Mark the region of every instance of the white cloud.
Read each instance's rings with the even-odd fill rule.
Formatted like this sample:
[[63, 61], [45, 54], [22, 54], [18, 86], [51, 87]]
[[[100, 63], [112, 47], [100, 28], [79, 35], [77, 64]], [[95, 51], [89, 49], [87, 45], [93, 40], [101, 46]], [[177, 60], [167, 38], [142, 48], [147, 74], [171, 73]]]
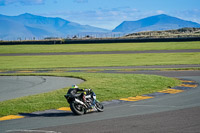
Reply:
[[74, 0], [74, 2], [79, 3], [87, 3], [89, 1], [87, 0]]
[[11, 4], [18, 3], [24, 5], [32, 5], [39, 4], [43, 4], [45, 0], [0, 0], [0, 6], [8, 5]]
[[156, 14], [164, 14], [165, 12], [166, 11], [159, 10], [155, 11], [158, 13]]
[[196, 22], [200, 24], [200, 9], [194, 9], [190, 10], [186, 10], [178, 11], [173, 11], [169, 13], [171, 16], [174, 16], [182, 19], [191, 21]]
[[97, 9], [99, 10], [78, 11], [67, 11], [57, 12], [45, 14], [40, 14], [40, 15], [52, 17], [60, 17], [73, 22], [76, 22], [81, 24], [94, 26], [109, 29], [113, 29], [117, 26], [124, 21], [134, 21], [147, 17], [159, 14], [165, 14], [176, 17], [186, 20], [188, 20], [200, 23], [200, 10], [192, 10], [171, 12], [167, 12], [162, 10], [158, 10], [144, 11], [138, 9], [127, 7], [121, 7], [117, 8], [109, 9], [101, 8]]
[[113, 29], [122, 22], [125, 21], [137, 20], [145, 17], [149, 15], [142, 15], [140, 10], [134, 8], [124, 7], [118, 7], [120, 8], [107, 9], [103, 8], [105, 9], [100, 8], [97, 10], [79, 11], [66, 11], [53, 13], [43, 14], [39, 14], [42, 15], [52, 17], [60, 17], [70, 21], [76, 22], [81, 24], [90, 25], [103, 28], [109, 29]]
[[117, 7], [119, 8], [107, 9], [100, 8], [97, 10], [79, 11], [66, 11], [53, 13], [43, 14], [39, 14], [42, 15], [52, 17], [60, 17], [70, 21], [79, 23], [81, 24], [94, 26], [108, 29], [112, 30], [113, 29], [117, 26], [124, 21], [134, 21], [150, 16], [159, 14], [158, 13], [157, 11], [145, 12], [134, 8], [126, 7]]

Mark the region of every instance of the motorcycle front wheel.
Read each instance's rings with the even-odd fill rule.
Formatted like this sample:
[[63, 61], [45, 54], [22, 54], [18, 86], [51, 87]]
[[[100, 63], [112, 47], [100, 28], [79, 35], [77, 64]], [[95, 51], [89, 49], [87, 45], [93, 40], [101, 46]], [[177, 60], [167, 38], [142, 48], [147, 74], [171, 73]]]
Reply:
[[83, 115], [85, 113], [85, 109], [84, 108], [81, 104], [73, 102], [71, 104], [70, 102], [70, 107], [72, 111], [75, 115]]
[[96, 101], [96, 108], [98, 112], [103, 112], [104, 111], [104, 107], [103, 104], [99, 103], [101, 102]]

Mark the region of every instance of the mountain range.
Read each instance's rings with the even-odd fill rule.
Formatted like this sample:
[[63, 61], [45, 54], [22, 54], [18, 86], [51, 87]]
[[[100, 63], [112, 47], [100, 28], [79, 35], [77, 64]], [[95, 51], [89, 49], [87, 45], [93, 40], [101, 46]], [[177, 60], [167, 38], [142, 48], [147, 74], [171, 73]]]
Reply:
[[121, 23], [121, 24], [111, 31], [109, 30], [91, 26], [87, 25], [83, 25], [66, 20], [56, 17], [57, 18], [39, 16], [27, 13], [16, 16], [12, 16], [0, 15], [0, 40], [16, 40], [20, 38], [21, 39], [31, 39], [35, 38], [38, 39], [42, 39], [46, 37], [63, 37], [65, 38], [70, 35], [85, 35], [89, 34], [89, 35], [93, 34], [122, 33], [132, 33], [142, 31], [151, 31], [164, 30], [177, 29], [187, 27], [194, 27], [199, 28], [200, 24], [194, 22], [188, 21], [183, 20], [175, 17], [173, 17], [163, 14], [149, 17], [135, 21], [125, 21]]
[[0, 40], [15, 40], [18, 38], [25, 39], [36, 38], [53, 37], [67, 37], [67, 35], [86, 34], [91, 33], [97, 33], [108, 32], [109, 30], [104, 29], [90, 26], [88, 25], [80, 25], [80, 24], [68, 21], [61, 18], [57, 18], [38, 16], [27, 13], [17, 16], [10, 16], [0, 15]]
[[163, 14], [161, 14], [159, 15], [153, 16], [142, 19], [135, 21], [125, 21], [123, 22], [113, 30], [113, 32], [130, 33], [138, 32], [143, 31], [160, 31], [165, 30], [178, 29], [186, 27], [194, 27], [199, 28], [200, 26], [200, 24], [191, 21], [187, 21], [174, 17]]

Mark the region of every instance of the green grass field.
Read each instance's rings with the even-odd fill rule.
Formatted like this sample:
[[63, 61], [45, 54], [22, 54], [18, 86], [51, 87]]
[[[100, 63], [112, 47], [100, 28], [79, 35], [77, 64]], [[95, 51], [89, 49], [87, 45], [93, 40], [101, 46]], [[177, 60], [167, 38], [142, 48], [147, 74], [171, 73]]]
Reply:
[[153, 65], [160, 65], [181, 64], [200, 64], [200, 53], [154, 53], [150, 54], [111, 54], [105, 55], [107, 54], [91, 55], [61, 55], [39, 56], [0, 56], [0, 60], [1, 64], [0, 66], [0, 70], [28, 69], [39, 68], [55, 68], [76, 67], [84, 67], [105, 66], [132, 66]]
[[0, 45], [0, 53], [40, 53], [59, 52], [79, 52], [98, 51], [135, 51], [154, 50], [167, 50], [186, 49], [200, 49], [200, 43], [199, 41], [196, 41], [192, 42], [162, 42], [142, 43], [118, 43], [98, 44], [65, 44], [59, 45], [61, 44], [51, 45]]

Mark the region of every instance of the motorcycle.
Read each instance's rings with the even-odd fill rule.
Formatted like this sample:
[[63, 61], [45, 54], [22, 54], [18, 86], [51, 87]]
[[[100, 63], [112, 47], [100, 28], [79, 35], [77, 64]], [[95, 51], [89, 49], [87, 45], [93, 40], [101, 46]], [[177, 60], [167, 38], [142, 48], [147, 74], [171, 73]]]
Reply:
[[74, 89], [69, 89], [66, 95], [64, 95], [69, 104], [70, 104], [70, 108], [72, 112], [76, 115], [82, 115], [87, 113], [90, 112], [94, 111], [103, 112], [104, 108], [104, 107], [96, 98], [95, 92], [91, 91], [89, 93], [84, 90], [80, 92], [74, 91]]

